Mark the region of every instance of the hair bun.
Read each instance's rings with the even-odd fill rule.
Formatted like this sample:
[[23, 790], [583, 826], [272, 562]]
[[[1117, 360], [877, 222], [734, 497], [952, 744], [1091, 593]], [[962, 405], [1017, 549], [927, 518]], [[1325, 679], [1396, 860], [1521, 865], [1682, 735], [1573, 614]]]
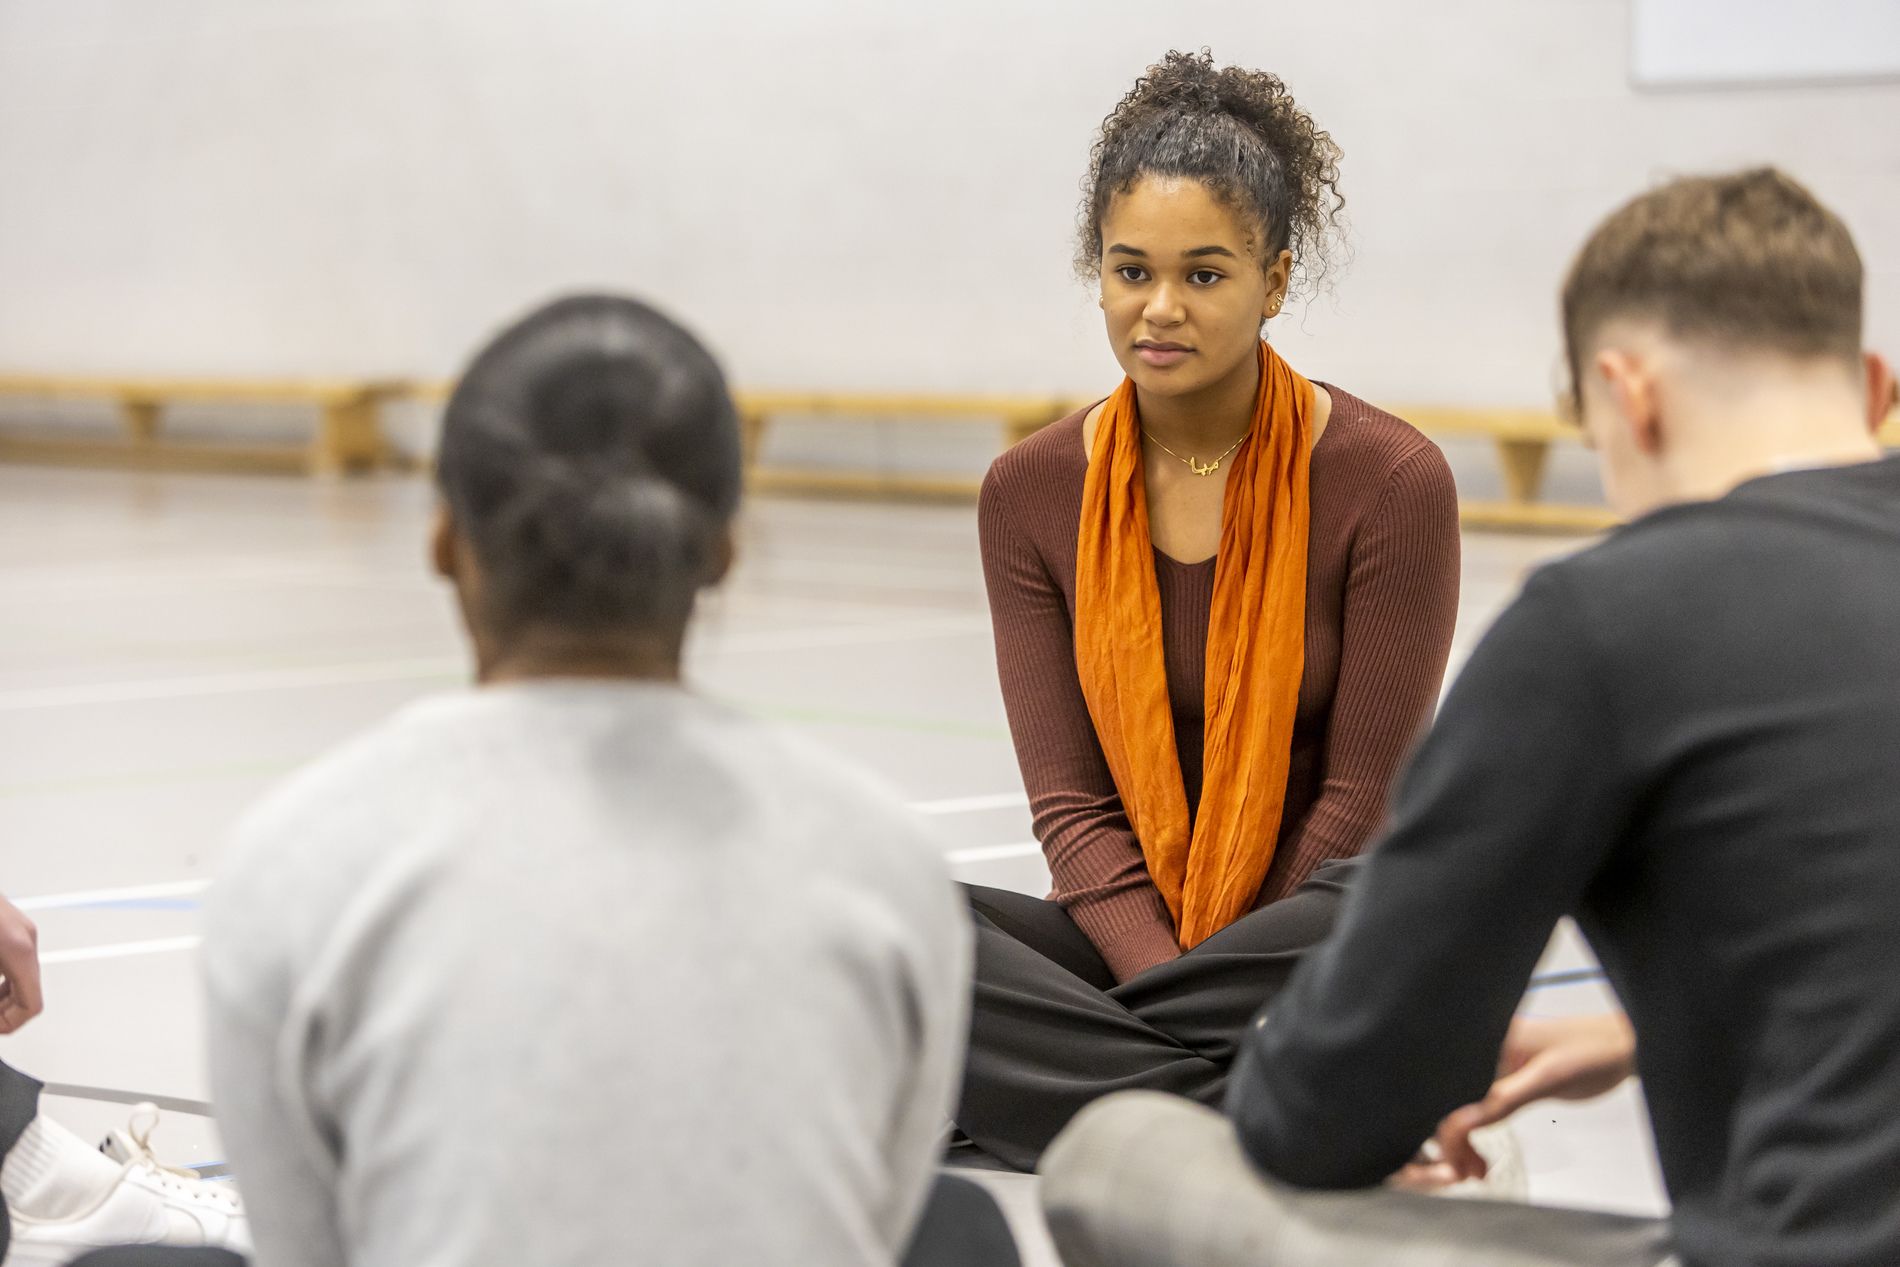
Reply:
[[689, 617], [697, 591], [712, 579], [721, 533], [736, 508], [741, 484], [739, 422], [722, 374], [706, 348], [670, 319], [637, 300], [588, 294], [550, 303], [502, 332], [472, 361], [447, 409], [437, 475], [459, 530], [472, 544], [482, 570], [484, 615], [497, 630], [539, 626], [574, 632], [680, 628]]
[[648, 472], [609, 469], [575, 460], [541, 457], [524, 475], [496, 523], [492, 547], [518, 561], [515, 572], [521, 583], [582, 598], [593, 619], [582, 623], [634, 623], [629, 612], [646, 588], [665, 578], [680, 578], [696, 588], [709, 579], [718, 523], [708, 509], [675, 485]]

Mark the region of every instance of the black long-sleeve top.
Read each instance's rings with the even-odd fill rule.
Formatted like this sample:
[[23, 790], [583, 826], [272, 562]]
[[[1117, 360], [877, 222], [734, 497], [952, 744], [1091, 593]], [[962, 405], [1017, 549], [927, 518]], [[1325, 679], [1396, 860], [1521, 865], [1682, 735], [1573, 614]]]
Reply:
[[1838, 1267], [1900, 1264], [1900, 460], [1756, 479], [1717, 501], [1662, 510], [1537, 573], [1474, 654], [1399, 784], [1388, 832], [1371, 855], [1340, 927], [1250, 1033], [1227, 1102], [1250, 1154], [1269, 1174], [1307, 1188], [1372, 1185], [1404, 1163], [1445, 1113], [1484, 1094], [1522, 990], [1558, 918], [1575, 915], [1629, 1013], [1681, 1254], [1692, 1267]]

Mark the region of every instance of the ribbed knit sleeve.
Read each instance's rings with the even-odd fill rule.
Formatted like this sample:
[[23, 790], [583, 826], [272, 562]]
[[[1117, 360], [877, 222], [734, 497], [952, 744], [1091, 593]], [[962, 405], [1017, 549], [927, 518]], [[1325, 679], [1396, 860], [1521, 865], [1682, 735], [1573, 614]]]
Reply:
[[[1331, 386], [1332, 417], [1313, 454], [1305, 662], [1280, 834], [1259, 905], [1291, 894], [1322, 861], [1361, 853], [1383, 823], [1391, 780], [1432, 711], [1448, 657], [1458, 602], [1459, 544], [1456, 496], [1450, 470], [1436, 447], [1405, 422]], [[1076, 542], [1087, 463], [1081, 439], [1086, 411], [1079, 411], [1000, 457], [982, 488], [979, 527], [1003, 696], [1038, 835], [1054, 879], [1054, 893], [1121, 981], [1179, 954], [1174, 928], [1113, 784], [1077, 675], [1072, 621]], [[1203, 790], [1206, 643], [1216, 564], [1176, 563], [1156, 555], [1169, 691], [1186, 794], [1196, 806]]]
[[1260, 897], [1268, 902], [1290, 894], [1324, 861], [1360, 854], [1385, 818], [1389, 790], [1401, 763], [1431, 716], [1443, 679], [1457, 615], [1460, 572], [1460, 543], [1456, 491], [1448, 465], [1437, 447], [1426, 444], [1390, 470], [1372, 510], [1360, 525], [1350, 547], [1339, 637], [1339, 669], [1322, 759], [1323, 779], [1317, 799], [1281, 844]]
[[1038, 491], [1021, 486], [999, 465], [984, 482], [979, 509], [981, 549], [995, 636], [1001, 690], [1038, 837], [1065, 908], [1120, 981], [1181, 954], [1166, 905], [1150, 878], [1141, 848], [1128, 822], [1096, 735], [1078, 679], [1071, 620], [1064, 593], [1029, 538], [1016, 528], [1014, 507]]

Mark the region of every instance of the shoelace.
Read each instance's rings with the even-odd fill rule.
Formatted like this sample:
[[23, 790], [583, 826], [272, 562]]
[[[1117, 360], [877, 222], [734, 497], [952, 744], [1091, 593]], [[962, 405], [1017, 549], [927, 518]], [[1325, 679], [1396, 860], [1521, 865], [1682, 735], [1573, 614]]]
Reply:
[[134, 1163], [152, 1171], [165, 1186], [205, 1199], [217, 1201], [236, 1211], [242, 1208], [238, 1194], [224, 1186], [210, 1184], [194, 1171], [165, 1164], [159, 1160], [150, 1142], [163, 1116], [156, 1105], [147, 1102], [136, 1105], [128, 1122], [125, 1134], [133, 1146]]

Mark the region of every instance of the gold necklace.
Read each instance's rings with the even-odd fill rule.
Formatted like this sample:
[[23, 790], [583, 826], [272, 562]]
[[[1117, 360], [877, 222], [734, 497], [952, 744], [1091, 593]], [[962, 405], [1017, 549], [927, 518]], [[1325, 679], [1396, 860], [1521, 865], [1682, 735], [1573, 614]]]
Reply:
[[1180, 455], [1158, 440], [1153, 434], [1143, 427], [1142, 434], [1165, 453], [1186, 465], [1197, 476], [1207, 477], [1218, 471], [1225, 459], [1236, 451], [1245, 441], [1249, 433], [1245, 433], [1210, 463], [1204, 465], [1192, 458]]

